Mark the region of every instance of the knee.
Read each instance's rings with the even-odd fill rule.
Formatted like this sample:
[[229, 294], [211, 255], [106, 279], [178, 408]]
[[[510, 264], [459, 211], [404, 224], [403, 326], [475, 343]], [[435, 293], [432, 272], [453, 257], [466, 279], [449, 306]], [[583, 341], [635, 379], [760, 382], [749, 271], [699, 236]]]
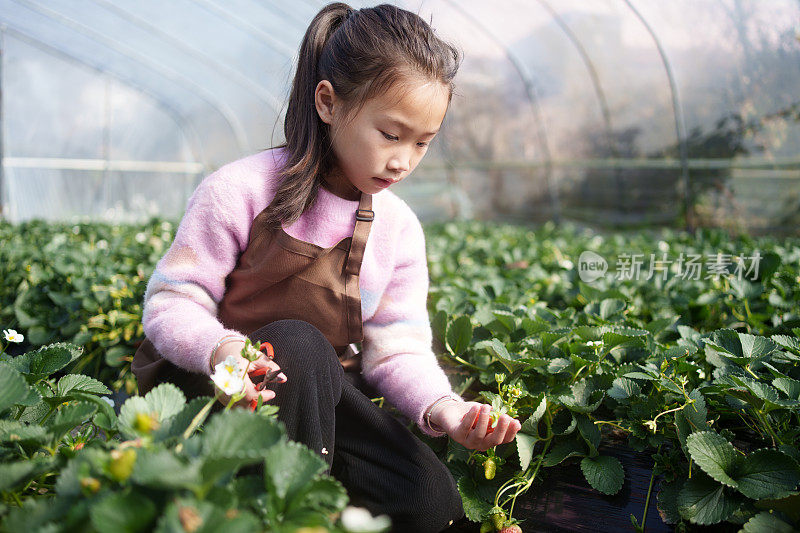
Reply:
[[[444, 530], [451, 524], [462, 518], [464, 514], [462, 499], [452, 475], [443, 463], [439, 462], [439, 466], [428, 471], [422, 478], [415, 500], [415, 515], [413, 519], [416, 522], [411, 529], [405, 530], [438, 532]], [[403, 527], [410, 526], [404, 523]]]
[[313, 325], [305, 321], [292, 319], [282, 319], [274, 322], [255, 332], [252, 336], [258, 336], [259, 340], [271, 342], [275, 351], [275, 360], [279, 365], [292, 372], [315, 373], [323, 372], [327, 374], [336, 375], [342, 372], [341, 364], [333, 347], [321, 331]]

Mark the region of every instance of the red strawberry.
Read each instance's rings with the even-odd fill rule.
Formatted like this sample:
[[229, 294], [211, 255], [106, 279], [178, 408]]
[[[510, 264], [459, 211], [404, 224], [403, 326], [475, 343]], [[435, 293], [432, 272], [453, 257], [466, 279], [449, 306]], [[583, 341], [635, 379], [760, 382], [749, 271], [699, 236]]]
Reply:
[[522, 533], [522, 531], [519, 525], [517, 524], [507, 524], [497, 533]]

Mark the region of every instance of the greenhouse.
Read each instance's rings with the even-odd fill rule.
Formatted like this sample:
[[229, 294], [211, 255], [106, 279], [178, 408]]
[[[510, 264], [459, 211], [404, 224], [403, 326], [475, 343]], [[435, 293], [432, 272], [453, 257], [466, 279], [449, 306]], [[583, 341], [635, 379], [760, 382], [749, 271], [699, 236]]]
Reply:
[[[334, 4], [316, 0], [0, 0], [0, 219], [2, 274], [0, 292], [0, 531], [273, 531], [277, 532], [792, 531], [800, 529], [800, 48], [800, 3], [794, 0], [504, 0], [497, 2], [443, 0]], [[309, 364], [307, 355], [331, 354], [330, 372]]]

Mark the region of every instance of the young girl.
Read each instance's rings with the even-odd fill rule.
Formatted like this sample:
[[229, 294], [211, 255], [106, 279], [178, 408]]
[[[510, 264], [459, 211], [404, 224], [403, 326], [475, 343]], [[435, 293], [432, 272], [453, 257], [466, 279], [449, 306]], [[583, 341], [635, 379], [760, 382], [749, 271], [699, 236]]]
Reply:
[[[513, 440], [521, 423], [503, 414], [493, 431], [489, 426], [489, 406], [465, 401], [454, 393], [431, 348], [432, 339], [426, 304], [428, 277], [423, 230], [414, 213], [389, 188], [412, 173], [438, 132], [450, 102], [460, 54], [441, 40], [419, 16], [388, 4], [357, 10], [339, 2], [324, 7], [312, 21], [303, 39], [284, 124], [286, 144], [233, 162], [205, 178], [192, 195], [171, 247], [157, 265], [146, 289], [143, 322], [146, 338], [133, 359], [141, 395], [161, 381], [177, 383], [189, 397], [214, 394], [209, 379], [215, 365], [233, 355], [244, 369], [248, 363], [240, 354], [245, 338], [273, 345], [274, 358], [263, 355], [249, 367], [242, 407], [259, 397], [276, 404], [289, 437], [319, 452], [333, 475], [346, 486], [352, 503], [391, 517], [395, 531], [438, 532], [464, 515], [460, 496], [451, 474], [430, 448], [369, 397], [383, 396], [429, 436], [447, 435], [468, 448], [482, 450]], [[277, 380], [254, 385], [256, 375], [280, 369]], [[363, 341], [362, 353], [353, 355], [352, 344]]]

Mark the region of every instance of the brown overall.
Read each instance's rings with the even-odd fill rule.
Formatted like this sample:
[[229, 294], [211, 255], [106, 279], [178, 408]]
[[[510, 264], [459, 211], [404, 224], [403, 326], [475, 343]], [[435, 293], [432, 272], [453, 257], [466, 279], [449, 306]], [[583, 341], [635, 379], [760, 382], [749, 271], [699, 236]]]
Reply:
[[[279, 319], [296, 319], [308, 322], [320, 330], [335, 349], [345, 371], [361, 372], [360, 355], [355, 355], [349, 344], [361, 341], [363, 337], [359, 285], [359, 274], [373, 217], [371, 195], [361, 193], [353, 235], [326, 249], [290, 236], [283, 228], [271, 229], [265, 225], [267, 207], [255, 218], [250, 231], [248, 245], [226, 280], [226, 290], [218, 309], [217, 319], [226, 327], [249, 335], [263, 326]], [[168, 382], [176, 384], [190, 398], [202, 395], [214, 397], [214, 390], [207, 375], [186, 371], [161, 356], [146, 337], [134, 355], [131, 370], [137, 378], [140, 395], [144, 395], [159, 383]]]

